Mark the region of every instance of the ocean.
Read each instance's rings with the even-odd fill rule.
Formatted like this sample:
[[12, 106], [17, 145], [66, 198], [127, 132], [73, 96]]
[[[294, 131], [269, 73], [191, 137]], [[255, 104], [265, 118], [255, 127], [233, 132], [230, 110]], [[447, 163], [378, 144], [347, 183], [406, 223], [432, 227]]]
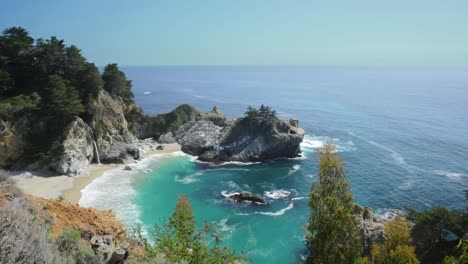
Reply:
[[[137, 164], [139, 168], [131, 172], [119, 170], [112, 171], [97, 179], [83, 190], [81, 205], [113, 210], [129, 225], [142, 224], [147, 231], [170, 216], [177, 202], [177, 196], [186, 195], [192, 204], [198, 224], [208, 221], [220, 229], [225, 238], [224, 243], [234, 249], [244, 251], [250, 258], [252, 263], [298, 263], [305, 251], [303, 227], [308, 217], [307, 195], [311, 184], [317, 180], [317, 164], [316, 149], [327, 143], [334, 144], [343, 160], [356, 202], [372, 208], [384, 217], [393, 210], [407, 206], [421, 210], [440, 205], [455, 209], [463, 209], [468, 205], [462, 193], [468, 186], [468, 69], [456, 68], [357, 68], [335, 67], [222, 67], [127, 67], [122, 69], [132, 81], [136, 103], [148, 114], [167, 112], [184, 103], [188, 103], [206, 112], [217, 106], [230, 118], [241, 117], [248, 106], [268, 105], [277, 111], [281, 119], [297, 118], [307, 134], [302, 145], [303, 158], [271, 161], [258, 164], [244, 164], [234, 163], [218, 166], [196, 162], [195, 158], [180, 152], [156, 157]], [[225, 198], [228, 192], [247, 191], [264, 196], [270, 204], [263, 206], [233, 204]]]

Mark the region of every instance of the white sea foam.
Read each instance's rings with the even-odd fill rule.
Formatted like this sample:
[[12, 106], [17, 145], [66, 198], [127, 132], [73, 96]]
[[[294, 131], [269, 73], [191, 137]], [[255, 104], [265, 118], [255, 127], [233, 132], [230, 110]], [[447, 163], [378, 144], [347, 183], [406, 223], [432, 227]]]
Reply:
[[265, 196], [271, 199], [283, 199], [289, 197], [291, 194], [291, 192], [283, 189], [279, 189], [281, 190], [265, 191], [264, 194]]
[[467, 175], [463, 173], [458, 173], [452, 172], [441, 170], [435, 170], [434, 172], [436, 175], [443, 176], [453, 179], [459, 179]]
[[221, 192], [222, 196], [226, 197], [224, 198], [229, 198], [233, 195], [238, 195], [241, 193], [237, 192], [233, 191], [235, 192], [223, 191]]
[[288, 176], [296, 172], [301, 169], [301, 165], [297, 164], [295, 165], [293, 165], [292, 169], [290, 169], [289, 173], [288, 171]]
[[236, 215], [246, 216], [251, 215], [259, 214], [269, 216], [279, 216], [283, 215], [287, 211], [293, 209], [294, 205], [292, 202], [288, 205], [288, 206], [276, 212], [263, 212], [245, 213], [236, 213]]
[[124, 172], [118, 168], [105, 173], [104, 175], [96, 179], [82, 190], [82, 196], [79, 202], [79, 205], [85, 207], [91, 207], [103, 210], [111, 209], [116, 212], [117, 216], [129, 225], [141, 224], [139, 217], [140, 213], [136, 205], [131, 202], [136, 193], [136, 191], [132, 188], [132, 184], [134, 172]]
[[145, 95], [151, 94], [151, 92], [144, 92], [144, 96]]
[[423, 169], [407, 163], [402, 155], [398, 152], [393, 149], [390, 148], [376, 142], [357, 135], [351, 132], [348, 132], [349, 134], [366, 142], [376, 147], [389, 153], [392, 158], [396, 164], [400, 165], [403, 168], [410, 172], [418, 171], [421, 172], [425, 172], [427, 171]]
[[202, 172], [198, 172], [196, 173], [195, 173], [185, 177], [180, 177], [177, 173], [174, 177], [174, 180], [177, 182], [184, 184], [190, 184], [195, 182], [199, 182], [201, 180], [196, 176], [200, 176], [204, 174]]
[[308, 197], [295, 197], [291, 199], [293, 201], [306, 199]]
[[406, 213], [403, 211], [398, 209], [390, 208], [380, 208], [376, 210], [375, 209], [375, 214], [382, 218], [382, 219], [390, 221], [395, 219], [398, 215], [403, 215]]
[[228, 225], [228, 218], [223, 218], [225, 219], [221, 219], [217, 224], [219, 231], [224, 232], [228, 232], [233, 233], [235, 231], [236, 227], [235, 225]]
[[320, 148], [322, 148], [327, 144], [331, 144], [335, 146], [337, 152], [345, 152], [352, 151], [356, 150], [356, 146], [355, 148], [353, 141], [347, 141], [336, 138], [332, 138], [327, 136], [325, 136], [305, 135], [303, 142], [300, 144], [302, 152], [311, 152], [315, 151]]
[[136, 195], [136, 191], [132, 186], [135, 176], [138, 172], [150, 172], [148, 165], [163, 158], [168, 157], [186, 156], [186, 154], [180, 151], [177, 152], [164, 154], [155, 154], [136, 163], [131, 164], [133, 170], [129, 171], [122, 170], [123, 165], [108, 171], [81, 190], [82, 195], [78, 205], [85, 207], [92, 207], [98, 209], [105, 210], [112, 209], [117, 215], [121, 219], [129, 226], [133, 226], [142, 222], [139, 219], [140, 213], [138, 207], [131, 202]]

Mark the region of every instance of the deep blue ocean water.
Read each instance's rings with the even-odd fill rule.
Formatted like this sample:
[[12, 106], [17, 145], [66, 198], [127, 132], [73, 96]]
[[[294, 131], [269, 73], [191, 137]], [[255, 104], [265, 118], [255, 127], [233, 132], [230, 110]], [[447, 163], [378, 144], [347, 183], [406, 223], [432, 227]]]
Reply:
[[[99, 178], [85, 189], [82, 204], [104, 208], [113, 207], [128, 224], [142, 223], [148, 230], [154, 224], [171, 215], [179, 194], [185, 194], [191, 200], [198, 222], [210, 221], [219, 227], [227, 238], [225, 244], [248, 253], [253, 263], [297, 263], [304, 252], [302, 225], [306, 222], [308, 210], [306, 197], [311, 183], [317, 179], [317, 159], [315, 150], [326, 142], [334, 144], [343, 158], [356, 202], [374, 209], [383, 214], [389, 209], [407, 206], [421, 210], [438, 205], [460, 209], [468, 206], [462, 191], [468, 187], [468, 69], [404, 68], [239, 67], [128, 67], [123, 69], [133, 84], [136, 102], [149, 114], [167, 112], [184, 103], [188, 103], [206, 112], [216, 105], [230, 118], [240, 117], [248, 106], [267, 105], [278, 111], [281, 118], [298, 118], [307, 135], [302, 146], [305, 159], [273, 161], [260, 164], [212, 166], [194, 162], [193, 157], [178, 155], [148, 161], [142, 169], [131, 177], [118, 173]], [[271, 204], [264, 207], [232, 204], [221, 195], [234, 191], [249, 191], [265, 196]], [[122, 191], [107, 201], [98, 190], [107, 181], [115, 182]], [[274, 196], [282, 193], [286, 197]]]

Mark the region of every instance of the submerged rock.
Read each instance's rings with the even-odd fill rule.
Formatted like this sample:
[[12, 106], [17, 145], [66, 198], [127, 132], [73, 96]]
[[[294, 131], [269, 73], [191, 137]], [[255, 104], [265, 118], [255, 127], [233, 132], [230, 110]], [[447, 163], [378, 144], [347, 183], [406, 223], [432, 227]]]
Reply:
[[261, 205], [266, 205], [267, 203], [261, 198], [260, 197], [248, 192], [244, 192], [240, 193], [234, 193], [230, 195], [229, 196], [230, 199], [236, 202], [241, 203], [246, 202], [250, 202], [254, 204]]

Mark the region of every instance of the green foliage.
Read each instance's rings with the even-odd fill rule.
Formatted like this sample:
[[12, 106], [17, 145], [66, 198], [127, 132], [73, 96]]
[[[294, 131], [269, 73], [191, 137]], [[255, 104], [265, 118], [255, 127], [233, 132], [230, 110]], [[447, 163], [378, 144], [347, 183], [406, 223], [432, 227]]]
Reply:
[[416, 252], [418, 256], [423, 262], [429, 259], [438, 261], [442, 261], [445, 255], [454, 253], [454, 243], [458, 243], [455, 241], [451, 241], [448, 238], [449, 234], [451, 233], [461, 238], [468, 232], [468, 215], [466, 211], [458, 210], [450, 210], [444, 207], [438, 206], [422, 212], [419, 212], [408, 208], [409, 214], [407, 218], [415, 223], [415, 225], [412, 230], [412, 235], [414, 243], [416, 247]]
[[271, 110], [271, 108], [262, 104], [259, 109], [250, 106], [248, 107], [246, 112], [244, 113], [246, 117], [250, 119], [261, 120], [271, 120], [278, 119], [277, 115], [275, 110]]
[[80, 100], [77, 90], [61, 77], [57, 75], [53, 75], [49, 77], [49, 82], [46, 89], [47, 89], [46, 99], [44, 102], [43, 108], [47, 109], [49, 113], [53, 113], [53, 115], [57, 115], [67, 117], [80, 114], [80, 113], [84, 112], [84, 107]]
[[464, 264], [468, 263], [468, 240], [464, 239], [462, 239], [457, 246], [457, 250], [460, 251], [458, 259], [452, 256], [446, 256], [444, 259], [443, 263], [446, 264]]
[[80, 231], [68, 228], [64, 228], [60, 234], [59, 235], [56, 242], [57, 242], [59, 251], [64, 252], [70, 252], [77, 247], [79, 239], [81, 238], [81, 233]]
[[194, 119], [200, 112], [193, 107], [187, 104], [183, 104], [172, 111], [164, 114], [160, 114], [155, 117], [151, 118], [151, 125], [158, 134], [152, 136], [156, 137], [162, 134], [169, 132], [174, 132], [184, 124]]
[[85, 63], [76, 74], [77, 76], [76, 85], [80, 95], [81, 99], [86, 103], [90, 98], [94, 98], [98, 95], [99, 91], [103, 89], [103, 82], [100, 75], [98, 68], [96, 67], [94, 63]]
[[181, 196], [172, 216], [164, 225], [155, 227], [155, 231], [152, 234], [155, 244], [153, 247], [141, 234], [141, 229], [132, 235], [140, 244], [144, 246], [147, 252], [147, 258], [152, 260], [159, 259], [164, 256], [168, 263], [204, 263], [211, 264], [234, 263], [241, 263], [246, 259], [242, 256], [232, 251], [227, 247], [222, 245], [222, 239], [216, 230], [214, 230], [206, 223], [202, 229], [197, 229], [193, 211], [189, 201], [183, 196]]
[[307, 263], [321, 263], [325, 264], [330, 263], [354, 263], [359, 261], [361, 253], [360, 242], [356, 224], [353, 214], [352, 216], [354, 206], [352, 202], [353, 197], [350, 192], [350, 187], [340, 158], [336, 153], [334, 147], [330, 145], [327, 145], [318, 151], [319, 161], [319, 177], [318, 182], [313, 183], [309, 195], [309, 205], [311, 211], [307, 225], [306, 236], [306, 243], [310, 253]]
[[0, 119], [7, 120], [13, 120], [16, 113], [25, 110], [29, 110], [36, 109], [39, 104], [40, 100], [41, 99], [37, 93], [33, 93], [29, 95], [23, 94], [5, 99], [0, 101]]
[[384, 229], [387, 240], [384, 244], [374, 244], [372, 247], [372, 263], [377, 264], [418, 264], [419, 262], [416, 256], [414, 247], [411, 244], [411, 236], [409, 224], [404, 218], [399, 218], [385, 224]]
[[132, 87], [131, 81], [126, 79], [125, 73], [119, 70], [118, 65], [114, 63], [115, 64], [109, 64], [106, 66], [102, 75], [102, 79], [104, 83], [104, 89], [110, 94], [114, 96], [118, 96], [122, 98], [125, 102], [129, 103], [133, 102], [133, 94], [131, 90], [131, 85]]
[[75, 264], [100, 264], [102, 263], [101, 258], [102, 257], [95, 253], [93, 249], [89, 246], [85, 245], [79, 245], [77, 250], [74, 252], [73, 259]]

